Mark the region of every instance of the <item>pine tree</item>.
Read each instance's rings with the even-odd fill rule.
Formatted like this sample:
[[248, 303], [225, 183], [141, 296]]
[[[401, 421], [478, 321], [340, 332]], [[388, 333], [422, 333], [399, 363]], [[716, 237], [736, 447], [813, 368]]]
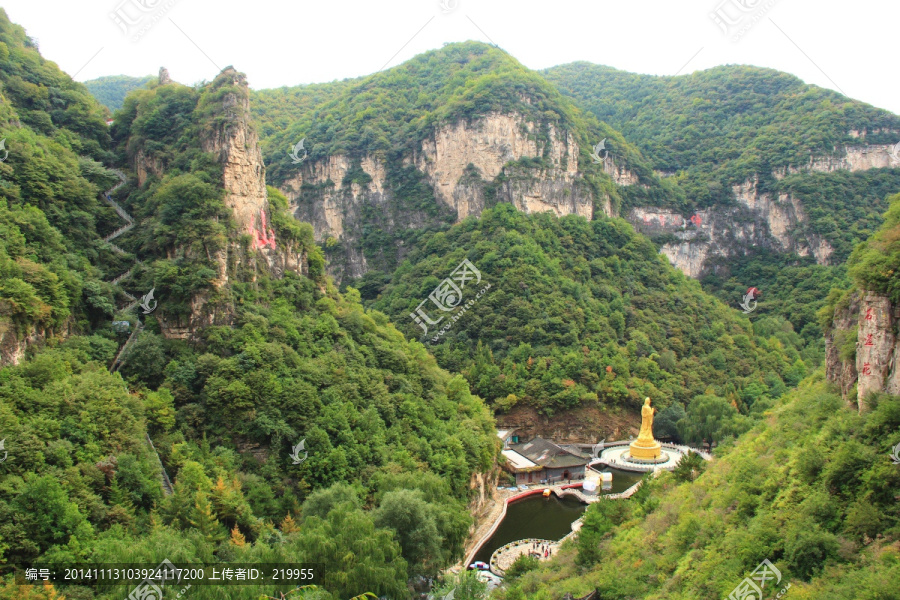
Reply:
[[292, 516], [289, 513], [284, 519], [281, 524], [281, 530], [284, 535], [288, 535], [300, 530]]
[[233, 545], [240, 547], [246, 546], [246, 540], [244, 535], [240, 531], [236, 523], [231, 532], [231, 536], [230, 540]]
[[206, 493], [202, 492], [198, 492], [195, 497], [194, 509], [190, 519], [190, 524], [200, 532], [209, 543], [219, 542], [223, 537], [221, 525], [217, 519], [211, 503]]

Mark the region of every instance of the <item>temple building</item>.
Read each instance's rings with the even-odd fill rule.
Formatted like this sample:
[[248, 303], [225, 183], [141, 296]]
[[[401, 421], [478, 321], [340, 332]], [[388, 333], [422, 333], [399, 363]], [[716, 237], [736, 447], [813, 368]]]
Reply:
[[591, 457], [568, 450], [554, 443], [539, 437], [536, 437], [525, 443], [512, 443], [505, 446], [501, 454], [506, 458], [505, 470], [515, 475], [517, 485], [533, 483], [556, 483], [583, 478], [587, 464], [591, 461]]

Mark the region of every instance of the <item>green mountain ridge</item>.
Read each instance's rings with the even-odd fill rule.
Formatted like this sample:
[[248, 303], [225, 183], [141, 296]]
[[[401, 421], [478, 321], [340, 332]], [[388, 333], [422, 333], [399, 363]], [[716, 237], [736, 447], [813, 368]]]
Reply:
[[[794, 76], [769, 69], [737, 65], [722, 66], [677, 77], [640, 75], [582, 61], [546, 69], [540, 73], [593, 115], [621, 131], [642, 152], [649, 164], [682, 190], [680, 195], [641, 205], [652, 210], [673, 210], [686, 217], [701, 209], [705, 225], [696, 238], [673, 227], [662, 228], [652, 236], [670, 255], [680, 255], [683, 261], [703, 261], [699, 277], [705, 289], [732, 305], [752, 286], [762, 291], [759, 314], [776, 314], [788, 319], [810, 344], [821, 345], [821, 333], [814, 315], [823, 305], [831, 287], [848, 285], [842, 266], [852, 250], [879, 226], [890, 195], [900, 188], [900, 164], [849, 173], [843, 165], [831, 172], [807, 172], [812, 159], [835, 160], [845, 151], [895, 144], [900, 137], [900, 116], [800, 81]], [[765, 247], [740, 242], [742, 236], [753, 238], [757, 230], [786, 229], [777, 240], [770, 234]], [[752, 184], [749, 198], [737, 200], [734, 186]], [[804, 303], [795, 302], [797, 286], [802, 285]], [[731, 228], [741, 232], [732, 239], [720, 235]], [[645, 224], [623, 212], [638, 229]], [[786, 240], [797, 250], [784, 250]], [[827, 253], [826, 257], [812, 255], [817, 251]], [[796, 255], [804, 247], [808, 256]], [[705, 248], [711, 255], [700, 259]]]
[[[765, 411], [764, 418], [734, 442], [719, 447], [712, 462], [697, 474], [681, 469], [644, 482], [640, 494], [627, 505], [613, 500], [594, 504], [587, 511], [577, 541], [562, 550], [552, 565], [532, 567], [497, 596], [501, 598], [557, 598], [568, 592], [578, 596], [596, 590], [599, 598], [724, 598], [766, 559], [779, 572], [764, 593], [768, 597], [780, 590], [798, 598], [896, 598], [892, 585], [900, 572], [900, 515], [896, 503], [900, 480], [900, 397], [875, 392], [865, 402], [841, 398], [840, 391], [818, 370]], [[828, 328], [851, 294], [884, 294], [893, 304], [899, 300], [896, 287], [900, 242], [900, 194], [894, 194], [880, 229], [855, 249], [848, 264], [853, 283], [845, 292], [833, 291], [819, 316]]]
[[121, 108], [125, 98], [131, 91], [145, 87], [157, 79], [152, 76], [137, 77], [125, 75], [116, 75], [101, 77], [84, 82], [85, 87], [98, 101], [112, 112]]
[[[727, 201], [727, 182], [789, 165], [831, 144], [850, 144], [843, 127], [898, 130], [895, 117], [771, 71], [728, 66], [670, 81], [571, 64], [537, 74], [494, 46], [472, 42], [448, 45], [371, 77], [251, 93], [244, 75], [228, 66], [211, 82], [190, 87], [162, 80], [128, 92], [108, 128], [105, 108], [39, 53], [31, 40], [0, 11], [0, 136], [10, 154], [0, 165], [0, 439], [0, 598], [103, 600], [132, 593], [121, 586], [18, 586], [11, 573], [37, 563], [319, 563], [326, 568], [316, 588], [290, 592], [309, 600], [358, 597], [417, 598], [410, 586], [436, 576], [444, 595], [456, 584], [457, 600], [482, 600], [486, 592], [470, 575], [439, 577], [463, 556], [475, 514], [489, 513], [502, 462], [494, 415], [525, 405], [547, 418], [581, 407], [634, 411], [646, 395], [658, 406], [654, 434], [687, 443], [716, 442], [715, 456], [648, 479], [632, 499], [592, 504], [576, 538], [545, 564], [519, 563], [492, 599], [551, 599], [598, 590], [598, 598], [722, 598], [764, 559], [772, 561], [795, 597], [892, 599], [900, 562], [897, 498], [900, 473], [889, 454], [900, 442], [900, 398], [878, 393], [855, 406], [822, 377], [822, 338], [853, 294], [876, 293], [898, 302], [899, 183], [893, 169], [797, 174], [758, 183], [768, 193], [789, 190], [807, 206], [810, 232], [832, 235], [837, 265], [761, 248], [695, 282], [659, 254], [663, 239], [646, 237], [624, 219], [604, 216], [641, 205], [689, 211]], [[440, 131], [468, 131], [497, 114], [534, 153], [499, 161], [496, 176], [471, 164], [454, 183], [485, 203], [458, 223], [442, 204], [441, 182], [412, 161]], [[521, 209], [498, 199], [504, 189], [589, 198], [594, 218]], [[297, 586], [192, 586], [189, 598], [272, 598]], [[298, 222], [298, 204], [314, 208], [327, 202], [340, 209], [348, 238], [322, 236], [321, 222]], [[737, 276], [767, 280], [757, 313], [740, 314], [728, 295], [743, 290]], [[557, 80], [582, 71], [609, 83], [613, 109], [592, 103], [593, 85], [577, 90]], [[339, 289], [326, 272], [326, 260], [349, 262], [355, 251], [369, 262], [361, 277], [345, 277]], [[110, 243], [102, 240], [122, 226], [123, 217], [99, 196], [118, 182], [113, 166], [128, 177], [112, 194], [136, 225]], [[153, 288], [160, 306], [149, 315], [122, 310], [130, 298]], [[742, 74], [716, 93], [726, 110], [698, 98], [733, 74]], [[302, 138], [309, 153], [299, 167], [287, 154]], [[605, 137], [610, 158], [596, 163], [589, 154]], [[693, 147], [671, 143], [681, 122]], [[104, 93], [118, 93], [133, 82], [113, 79]], [[842, 333], [840, 355], [848, 361], [852, 339]], [[679, 165], [680, 176], [659, 177], [664, 165]], [[764, 141], [779, 149], [770, 161], [760, 149]], [[866, 135], [871, 143], [886, 144], [883, 131]], [[835, 198], [844, 198], [847, 211], [834, 215]], [[652, 93], [667, 110], [653, 115]], [[450, 276], [466, 259], [471, 272]], [[314, 178], [326, 169], [341, 181]]]
[[[663, 409], [678, 402], [685, 406], [695, 397], [710, 392], [725, 397], [743, 412], [759, 411], [788, 387], [796, 385], [809, 368], [799, 354], [800, 338], [785, 321], [774, 317], [750, 323], [702, 292], [698, 285], [670, 266], [649, 242], [621, 220], [603, 218], [588, 222], [576, 216], [525, 215], [506, 205], [501, 205], [450, 229], [425, 238], [420, 250], [412, 251], [371, 306], [388, 314], [409, 337], [419, 337], [444, 367], [464, 374], [477, 393], [503, 411], [522, 401], [548, 414], [592, 402], [637, 408], [648, 395]], [[490, 282], [491, 288], [437, 341], [433, 330], [425, 335], [410, 315], [462, 258], [467, 258], [481, 271], [481, 287]], [[424, 310], [435, 320], [443, 312], [436, 304], [426, 300]], [[804, 360], [816, 365], [814, 354], [807, 353]], [[364, 283], [359, 290], [372, 294]], [[727, 406], [737, 419], [739, 411]]]
[[[831, 153], [835, 146], [867, 144], [895, 144], [900, 133], [900, 116], [845, 97], [838, 93], [803, 83], [799, 78], [773, 69], [736, 65], [721, 66], [677, 77], [639, 75], [585, 62], [578, 62], [550, 68], [540, 72], [566, 95], [575, 99], [599, 119], [620, 131], [643, 152], [654, 169], [713, 175], [720, 171], [726, 180], [736, 183], [762, 171], [762, 166], [771, 169], [804, 165], [812, 155]], [[692, 195], [698, 206], [709, 200]]]

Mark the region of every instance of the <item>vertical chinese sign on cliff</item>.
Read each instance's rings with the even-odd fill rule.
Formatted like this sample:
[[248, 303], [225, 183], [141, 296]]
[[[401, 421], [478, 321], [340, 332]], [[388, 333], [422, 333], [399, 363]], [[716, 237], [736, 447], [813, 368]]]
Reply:
[[890, 304], [886, 297], [870, 293], [863, 298], [860, 308], [860, 315], [857, 342], [857, 352], [856, 363], [858, 376], [857, 397], [861, 411], [866, 409], [866, 398], [870, 393], [883, 391], [886, 377], [891, 366], [891, 355], [894, 345], [894, 337], [890, 321]]

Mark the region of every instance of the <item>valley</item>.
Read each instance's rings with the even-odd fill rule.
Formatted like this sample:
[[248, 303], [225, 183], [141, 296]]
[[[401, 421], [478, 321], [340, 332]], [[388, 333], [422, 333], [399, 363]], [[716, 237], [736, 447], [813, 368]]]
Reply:
[[[254, 75], [226, 65], [209, 80], [184, 85], [162, 68], [153, 76], [112, 75], [80, 84], [42, 54], [35, 40], [0, 11], [0, 177], [0, 553], [0, 600], [143, 598], [134, 584], [24, 580], [25, 571], [47, 565], [268, 565], [315, 570], [314, 580], [195, 585], [182, 591], [187, 600], [238, 598], [510, 600], [723, 598], [764, 563], [776, 569], [791, 598], [891, 598], [900, 566], [900, 116], [773, 69], [729, 64], [678, 76], [641, 75], [583, 61], [533, 70], [493, 43], [455, 41], [361, 78], [269, 89], [250, 88]], [[477, 559], [493, 576], [466, 569]], [[148, 581], [174, 598], [169, 582]]]

